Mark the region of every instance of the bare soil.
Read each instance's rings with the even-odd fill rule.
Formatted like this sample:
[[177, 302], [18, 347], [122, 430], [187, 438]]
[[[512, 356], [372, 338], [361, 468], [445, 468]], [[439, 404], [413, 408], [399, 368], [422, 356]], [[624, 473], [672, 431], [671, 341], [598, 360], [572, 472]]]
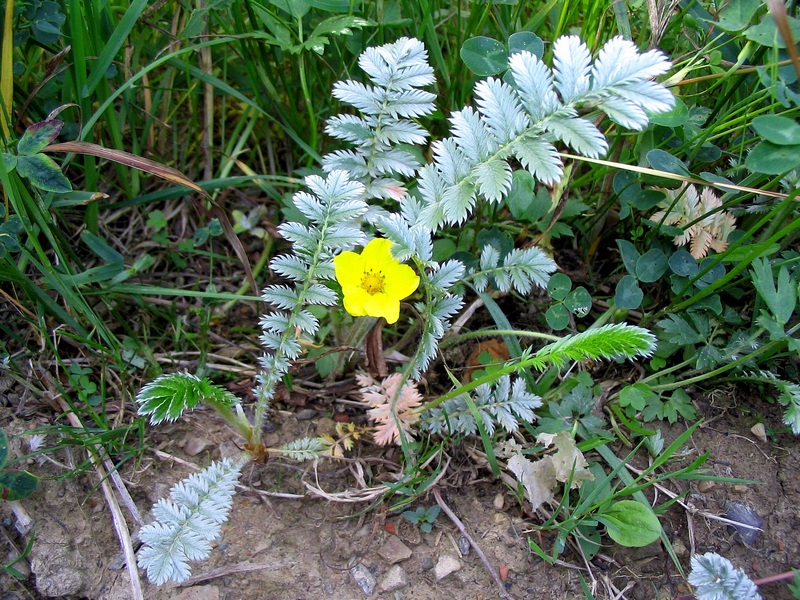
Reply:
[[[153, 587], [141, 572], [145, 599], [366, 599], [349, 569], [359, 563], [376, 578], [377, 586], [371, 597], [389, 600], [484, 599], [500, 597], [497, 586], [473, 550], [464, 556], [465, 542], [452, 522], [442, 513], [430, 533], [424, 533], [374, 494], [370, 501], [344, 502], [346, 496], [370, 496], [363, 490], [389, 476], [393, 453], [374, 448], [372, 457], [297, 466], [272, 461], [246, 468], [231, 516], [209, 560], [193, 565], [194, 585]], [[692, 481], [669, 481], [666, 490], [648, 494], [657, 504], [666, 501], [668, 491], [685, 495], [660, 518], [686, 572], [691, 552], [719, 552], [756, 580], [800, 566], [800, 455], [796, 438], [780, 431], [780, 409], [756, 398], [733, 395], [695, 398], [705, 420], [669, 468], [678, 468], [708, 452], [708, 471], [719, 476], [760, 481], [757, 485]], [[528, 549], [529, 536], [548, 549], [554, 536], [536, 531], [538, 517], [526, 513], [506, 487], [475, 464], [463, 450], [450, 455], [450, 467], [436, 486], [495, 568], [507, 568], [506, 591], [513, 599], [571, 599], [583, 597], [582, 579], [596, 598], [610, 598], [623, 589], [622, 599], [667, 599], [690, 593], [683, 577], [659, 542], [637, 550], [609, 544], [603, 550], [604, 559], [586, 566], [574, 552], [564, 552], [562, 564], [548, 565]], [[35, 494], [21, 503], [34, 522], [31, 532], [20, 536], [9, 503], [0, 503], [0, 555], [7, 561], [33, 536], [33, 547], [20, 569], [30, 564], [31, 576], [21, 581], [0, 572], [2, 600], [52, 597], [120, 600], [130, 598], [129, 580], [107, 506], [93, 471], [61, 480], [66, 468], [85, 459], [74, 450], [62, 449], [50, 456], [63, 467], [48, 460], [30, 460], [27, 469], [44, 478]], [[199, 411], [178, 423], [152, 429], [150, 448], [138, 464], [125, 463], [120, 472], [141, 515], [176, 482], [192, 472], [186, 462], [202, 466], [235, 449], [229, 432], [209, 413]], [[313, 418], [298, 420], [296, 411], [279, 410], [270, 442], [283, 442], [331, 427], [323, 405]], [[750, 507], [764, 520], [763, 531], [748, 545], [724, 523], [708, 517], [724, 515], [733, 501]], [[408, 583], [397, 590], [383, 591], [390, 568], [384, 545], [393, 534], [412, 552], [410, 558], [399, 562]], [[0, 411], [0, 425], [10, 434], [18, 434], [37, 424], [34, 417], [24, 417], [10, 405]], [[756, 418], [755, 410], [776, 432], [765, 443], [749, 432]], [[445, 554], [456, 560], [461, 569], [437, 581], [435, 567]], [[785, 582], [761, 587], [764, 598], [792, 599]], [[668, 442], [686, 428], [685, 422], [663, 430]], [[185, 453], [199, 438], [206, 449], [193, 457]], [[428, 496], [416, 505], [431, 506], [436, 501]], [[130, 530], [138, 528], [127, 514]]]

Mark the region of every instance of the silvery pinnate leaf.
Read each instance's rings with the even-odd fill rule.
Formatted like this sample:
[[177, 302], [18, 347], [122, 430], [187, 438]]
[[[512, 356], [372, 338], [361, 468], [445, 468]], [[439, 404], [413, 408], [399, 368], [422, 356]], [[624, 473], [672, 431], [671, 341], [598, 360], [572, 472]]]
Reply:
[[396, 92], [393, 91], [388, 94], [388, 106], [384, 107], [393, 117], [410, 118], [417, 118], [425, 115], [431, 112], [432, 103], [436, 98], [436, 96], [423, 90], [413, 89], [406, 89]]
[[262, 297], [264, 301], [278, 308], [285, 309], [290, 309], [296, 306], [299, 302], [299, 298], [296, 290], [284, 285], [271, 285], [264, 289], [262, 293]]
[[360, 197], [363, 193], [363, 185], [357, 181], [352, 180], [347, 172], [339, 170], [335, 170], [330, 172], [326, 178], [314, 175], [309, 176], [305, 178], [305, 183], [314, 194], [323, 199], [326, 204], [331, 205], [341, 201]]
[[616, 36], [607, 42], [601, 49], [592, 69], [592, 90], [630, 85], [656, 77], [665, 73], [671, 66], [669, 59], [661, 52], [657, 50], [651, 50], [640, 54], [634, 43], [619, 36]]
[[515, 85], [519, 91], [520, 100], [528, 113], [533, 123], [538, 123], [547, 116], [556, 112], [562, 106], [554, 90], [552, 71], [536, 56], [528, 52], [520, 52], [512, 55], [509, 60], [510, 69]]
[[414, 244], [415, 252], [419, 260], [427, 264], [431, 264], [433, 252], [433, 241], [430, 228], [420, 225], [416, 225], [412, 227], [412, 234], [414, 238]]
[[583, 155], [592, 158], [596, 158], [604, 154], [607, 149], [607, 143], [604, 135], [587, 119], [565, 117], [554, 115], [544, 121], [543, 126], [548, 131]]
[[368, 205], [360, 198], [338, 199], [328, 204], [328, 212], [326, 220], [328, 222], [334, 221], [338, 223], [349, 221], [352, 226], [359, 218], [365, 214], [368, 209]]
[[333, 306], [337, 304], [339, 300], [337, 295], [334, 291], [322, 284], [311, 284], [306, 291], [305, 298], [307, 303], [312, 304], [326, 306]]
[[657, 113], [668, 112], [673, 107], [675, 102], [673, 94], [664, 86], [652, 81], [644, 81], [622, 86], [617, 86], [612, 88], [614, 94], [635, 104], [642, 107], [651, 112]]
[[259, 323], [263, 331], [280, 334], [288, 330], [290, 326], [290, 318], [287, 313], [277, 312], [271, 312], [271, 313], [263, 315], [260, 319]]
[[[470, 107], [466, 107], [460, 111], [454, 112], [450, 119], [453, 138], [460, 151], [466, 158], [469, 164], [473, 164], [485, 159], [494, 153], [498, 147], [498, 143], [491, 135], [479, 113]], [[456, 172], [463, 172], [464, 168]]]
[[300, 211], [305, 216], [312, 221], [319, 223], [324, 221], [326, 210], [319, 201], [318, 197], [303, 191], [301, 191], [294, 194], [292, 199], [294, 204]]
[[419, 125], [411, 121], [394, 121], [384, 125], [377, 134], [380, 141], [389, 144], [403, 144], [420, 145], [424, 143], [429, 135], [427, 131]]
[[718, 554], [712, 552], [708, 552], [702, 555], [696, 554], [691, 557], [691, 572], [687, 580], [696, 588], [695, 597], [699, 600], [762, 600], [756, 585], [749, 578], [743, 570], [737, 568], [727, 559]]
[[332, 94], [335, 98], [356, 108], [360, 111], [368, 115], [375, 115], [380, 111], [380, 107], [378, 93], [373, 86], [368, 86], [360, 82], [349, 80], [347, 81], [339, 81], [334, 84]]
[[388, 44], [380, 47], [371, 47], [364, 51], [359, 58], [359, 65], [377, 85], [386, 88], [394, 88], [423, 87], [431, 84], [435, 81], [433, 70], [427, 63], [427, 53], [422, 43], [417, 39], [402, 37], [392, 44]]
[[444, 194], [443, 203], [443, 209], [446, 220], [450, 223], [455, 224], [459, 224], [465, 222], [469, 217], [471, 210], [474, 206], [477, 199], [476, 191], [473, 182], [468, 179], [465, 179], [449, 187]]
[[366, 177], [369, 173], [364, 156], [352, 150], [338, 150], [326, 155], [323, 164], [323, 169], [327, 172], [335, 170], [343, 170], [348, 172], [355, 178]]
[[315, 228], [310, 228], [295, 222], [281, 224], [277, 229], [284, 239], [302, 248], [314, 248], [319, 240], [319, 231]]
[[305, 280], [308, 272], [308, 267], [307, 263], [296, 256], [291, 254], [284, 254], [273, 258], [270, 262], [270, 268], [281, 276], [296, 282], [301, 282]]
[[498, 266], [500, 259], [500, 252], [494, 245], [488, 244], [482, 248], [479, 260], [480, 269], [483, 271], [487, 271], [493, 269]]
[[366, 120], [354, 115], [336, 115], [328, 120], [325, 128], [325, 132], [334, 137], [357, 144], [363, 143], [371, 139], [372, 135], [372, 131]]
[[561, 96], [563, 103], [568, 104], [583, 97], [590, 88], [591, 55], [587, 46], [577, 35], [559, 37], [554, 44], [553, 51], [555, 86]]
[[161, 499], [153, 510], [158, 520], [141, 528], [139, 536], [144, 545], [138, 556], [138, 565], [146, 570], [149, 580], [160, 585], [170, 579], [179, 583], [186, 580], [191, 573], [186, 560], [199, 560], [207, 557], [210, 552], [210, 541], [219, 536], [220, 524], [227, 520], [236, 482], [243, 464], [224, 458], [177, 484], [170, 490], [171, 499]]
[[[366, 184], [366, 193], [368, 198], [381, 198], [403, 202], [407, 196], [407, 191], [405, 186], [401, 181], [391, 178], [379, 177], [373, 179]], [[376, 214], [380, 213], [382, 216], [388, 212], [378, 206], [372, 206], [365, 215], [364, 217], [367, 222], [374, 222]]]
[[319, 326], [319, 321], [313, 314], [305, 310], [301, 310], [295, 314], [292, 323], [296, 327], [300, 328], [302, 331], [311, 335], [315, 334]]
[[430, 276], [429, 285], [434, 288], [438, 288], [445, 291], [451, 288], [463, 278], [465, 270], [464, 264], [457, 260], [448, 260], [440, 265]]
[[540, 136], [529, 136], [525, 135], [517, 139], [512, 146], [512, 152], [526, 169], [538, 180], [546, 184], [551, 185], [559, 181], [563, 173], [562, 164], [555, 147]]
[[649, 118], [639, 105], [626, 99], [612, 96], [604, 99], [597, 104], [598, 108], [606, 113], [611, 120], [627, 128], [635, 130], [643, 130], [649, 123]]
[[401, 262], [408, 260], [415, 252], [415, 238], [411, 228], [402, 216], [395, 213], [379, 219], [375, 223], [376, 228], [388, 239], [392, 242], [391, 252], [393, 257]]
[[475, 88], [476, 102], [479, 110], [484, 119], [489, 130], [500, 144], [506, 144], [531, 124], [527, 115], [522, 110], [517, 93], [508, 84], [493, 78], [478, 82]]
[[344, 223], [329, 226], [326, 231], [324, 240], [328, 250], [343, 249], [351, 248], [362, 243], [365, 237], [363, 233], [357, 226]]
[[374, 175], [383, 175], [395, 173], [407, 176], [413, 175], [419, 166], [418, 162], [412, 154], [406, 151], [398, 149], [389, 149], [374, 157], [372, 162]]
[[511, 188], [512, 180], [512, 171], [510, 166], [507, 161], [500, 158], [482, 162], [475, 166], [474, 173], [477, 185], [480, 192], [485, 198], [491, 202], [498, 202], [503, 199]]

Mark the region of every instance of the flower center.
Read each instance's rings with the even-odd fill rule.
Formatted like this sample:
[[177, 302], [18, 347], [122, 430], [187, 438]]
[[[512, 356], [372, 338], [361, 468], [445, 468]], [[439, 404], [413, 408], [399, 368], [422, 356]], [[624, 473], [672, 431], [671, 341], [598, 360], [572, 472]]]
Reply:
[[380, 272], [374, 272], [369, 270], [365, 272], [361, 282], [361, 286], [368, 294], [373, 295], [384, 292], [384, 275]]

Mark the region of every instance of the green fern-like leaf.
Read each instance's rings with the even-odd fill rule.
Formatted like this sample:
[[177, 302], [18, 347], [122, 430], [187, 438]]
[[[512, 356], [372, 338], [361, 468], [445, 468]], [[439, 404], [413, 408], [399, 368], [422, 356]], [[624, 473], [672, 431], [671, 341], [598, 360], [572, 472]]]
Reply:
[[589, 359], [608, 359], [646, 357], [652, 355], [656, 347], [656, 338], [649, 330], [621, 323], [608, 325], [563, 338], [540, 349], [533, 357], [531, 366], [543, 371], [548, 363], [559, 367], [570, 361], [577, 361]]
[[138, 414], [150, 416], [150, 424], [155, 425], [165, 421], [175, 421], [187, 410], [193, 409], [199, 402], [204, 401], [233, 409], [239, 402], [235, 395], [221, 387], [195, 375], [187, 373], [173, 373], [161, 376], [145, 386], [136, 397], [136, 401], [139, 405]]

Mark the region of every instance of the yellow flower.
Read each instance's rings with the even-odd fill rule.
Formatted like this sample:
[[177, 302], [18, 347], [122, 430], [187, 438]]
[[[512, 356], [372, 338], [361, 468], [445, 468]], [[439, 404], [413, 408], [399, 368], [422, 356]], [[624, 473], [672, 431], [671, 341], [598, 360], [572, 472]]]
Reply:
[[365, 247], [360, 255], [349, 251], [343, 252], [334, 258], [335, 275], [343, 290], [344, 296], [344, 308], [353, 316], [384, 317], [388, 324], [398, 321], [400, 301], [413, 293], [418, 287], [420, 279], [410, 266], [401, 264], [391, 256], [390, 250], [392, 242], [386, 239], [373, 239]]

